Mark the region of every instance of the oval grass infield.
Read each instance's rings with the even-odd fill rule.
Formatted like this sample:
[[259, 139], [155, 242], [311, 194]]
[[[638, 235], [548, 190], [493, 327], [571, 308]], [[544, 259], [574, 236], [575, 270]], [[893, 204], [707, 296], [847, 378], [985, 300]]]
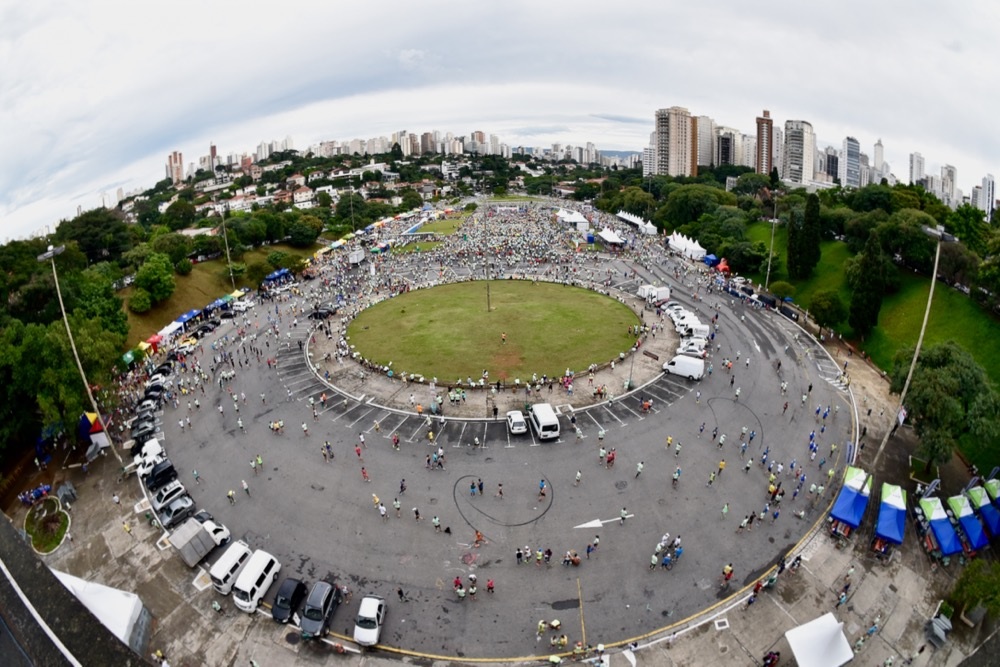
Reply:
[[629, 307], [611, 298], [586, 289], [559, 284], [521, 280], [489, 280], [490, 309], [487, 313], [487, 281], [471, 281], [418, 290], [391, 298], [362, 311], [348, 327], [349, 343], [365, 358], [382, 366], [391, 363], [394, 372], [434, 378], [446, 383], [470, 377], [478, 381], [484, 369], [489, 370], [490, 380], [529, 380], [533, 374], [560, 377], [568, 367], [579, 374], [593, 363], [604, 364], [630, 349], [636, 337], [629, 335], [629, 327], [641, 321]]

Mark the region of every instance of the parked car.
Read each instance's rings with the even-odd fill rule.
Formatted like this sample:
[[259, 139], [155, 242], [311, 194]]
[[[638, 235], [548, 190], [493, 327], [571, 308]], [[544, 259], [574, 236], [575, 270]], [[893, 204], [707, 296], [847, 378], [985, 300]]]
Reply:
[[798, 321], [799, 317], [798, 313], [789, 307], [782, 305], [778, 309], [781, 314], [790, 319], [794, 321]]
[[506, 419], [508, 430], [510, 434], [522, 434], [527, 432], [527, 423], [522, 412], [517, 410], [513, 410], [506, 413]]
[[318, 320], [322, 319], [326, 319], [330, 317], [336, 312], [326, 308], [319, 308], [309, 313], [309, 318]]
[[[279, 587], [271, 612], [274, 621], [282, 624], [290, 622], [297, 613], [299, 608], [307, 593], [307, 587], [302, 581], [292, 578], [286, 578]], [[301, 622], [300, 618], [295, 622]]]
[[692, 344], [688, 344], [679, 346], [676, 353], [679, 355], [684, 355], [702, 359], [707, 358], [707, 351], [699, 346]]
[[194, 501], [187, 495], [182, 495], [171, 502], [157, 515], [162, 528], [169, 529], [181, 521], [191, 516], [194, 512]]
[[220, 318], [223, 319], [234, 319], [235, 315], [234, 311], [226, 310], [221, 312], [220, 314]]
[[374, 595], [366, 595], [361, 601], [355, 624], [353, 635], [354, 641], [361, 646], [373, 646], [378, 643], [386, 612], [386, 604], [384, 598]]
[[152, 421], [145, 421], [134, 427], [130, 433], [131, 439], [136, 440], [145, 437], [152, 437], [155, 432], [156, 427]]
[[203, 524], [205, 528], [212, 536], [217, 545], [222, 546], [229, 544], [231, 540], [231, 531], [223, 524], [215, 520], [212, 514], [205, 510], [199, 510], [192, 518]]
[[158, 374], [168, 376], [174, 372], [174, 363], [168, 360], [168, 361], [164, 363], [159, 366], [154, 370], [154, 374]]
[[162, 487], [154, 494], [150, 500], [151, 507], [157, 513], [174, 500], [179, 497], [186, 494], [186, 489], [180, 481], [176, 480]]
[[324, 581], [317, 581], [313, 585], [305, 602], [299, 624], [302, 631], [303, 638], [320, 638], [328, 634], [328, 627], [333, 614], [342, 601], [342, 594], [338, 587]]

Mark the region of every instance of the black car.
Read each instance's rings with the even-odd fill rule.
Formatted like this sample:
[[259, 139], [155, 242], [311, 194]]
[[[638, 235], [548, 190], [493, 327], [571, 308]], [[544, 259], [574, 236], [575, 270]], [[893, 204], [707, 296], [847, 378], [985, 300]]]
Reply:
[[299, 623], [304, 639], [321, 638], [328, 634], [331, 620], [334, 613], [341, 603], [343, 598], [339, 587], [324, 581], [317, 581], [313, 585], [307, 597]]
[[292, 578], [286, 578], [279, 587], [271, 612], [274, 621], [283, 624], [288, 623], [297, 611], [307, 593], [306, 585], [302, 581]]
[[326, 308], [320, 308], [313, 311], [309, 314], [309, 318], [318, 320], [322, 319], [326, 319], [331, 317], [335, 312]]
[[173, 362], [169, 361], [162, 364], [155, 369], [151, 375], [162, 374], [160, 375], [166, 376], [172, 374], [174, 371], [174, 366]]
[[167, 354], [167, 360], [171, 362], [175, 362], [179, 359], [179, 355], [176, 351], [172, 350]]
[[220, 313], [219, 317], [222, 319], [232, 319], [235, 317], [235, 313], [233, 311], [229, 310], [225, 310]]
[[164, 393], [164, 387], [158, 384], [147, 388], [144, 394], [144, 398], [150, 398], [154, 400], [160, 400]]
[[781, 314], [794, 321], [798, 321], [799, 317], [798, 313], [793, 310], [787, 306], [780, 306], [778, 310]]
[[134, 421], [133, 422], [133, 427], [134, 427], [143, 422], [155, 422], [155, 408], [146, 408], [136, 412]]

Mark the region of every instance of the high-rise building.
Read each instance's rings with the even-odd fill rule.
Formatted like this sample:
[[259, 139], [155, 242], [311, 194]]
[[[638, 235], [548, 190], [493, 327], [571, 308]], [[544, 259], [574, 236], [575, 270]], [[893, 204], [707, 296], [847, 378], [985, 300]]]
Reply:
[[884, 149], [880, 137], [875, 143], [873, 159], [872, 165], [874, 170], [878, 174], [880, 179], [883, 170], [884, 162]]
[[655, 149], [656, 153], [655, 166], [655, 173], [659, 175], [692, 176], [692, 121], [689, 111], [685, 108], [675, 106], [668, 109], [658, 109], [655, 115]]
[[166, 177], [170, 179], [172, 183], [176, 185], [184, 180], [184, 167], [182, 153], [178, 151], [173, 151], [168, 157], [166, 165]]
[[839, 179], [839, 151], [831, 146], [825, 148], [825, 172], [830, 179]]
[[781, 171], [783, 164], [783, 154], [784, 150], [783, 131], [780, 126], [772, 128], [772, 165], [778, 170], [780, 178], [783, 178]]
[[910, 184], [916, 184], [924, 179], [925, 175], [924, 166], [924, 157], [918, 152], [912, 152], [909, 157], [909, 180]]
[[209, 159], [210, 157], [210, 168], [214, 171], [216, 167], [220, 166], [217, 149], [213, 142], [210, 146]]
[[857, 188], [861, 187], [861, 175], [860, 144], [856, 138], [848, 136], [844, 139], [839, 164], [839, 176], [842, 187], [848, 187]]
[[696, 164], [700, 166], [711, 166], [719, 163], [715, 162], [716, 153], [716, 125], [713, 119], [707, 116], [700, 116], [696, 118], [697, 132], [697, 147]]
[[985, 213], [985, 219], [988, 224], [992, 222], [992, 217], [996, 202], [995, 183], [993, 174], [987, 174], [982, 181], [980, 203], [980, 207]]
[[812, 180], [815, 160], [815, 138], [811, 124], [806, 121], [796, 120], [785, 121], [782, 179], [788, 182], [803, 185]]
[[982, 185], [975, 185], [972, 190], [970, 194], [970, 205], [976, 208], [983, 209]]
[[738, 164], [738, 156], [736, 144], [737, 138], [741, 136], [737, 129], [720, 126], [716, 128], [715, 149], [713, 161], [714, 165], [734, 165]]
[[941, 191], [943, 200], [947, 205], [951, 205], [955, 198], [955, 192], [957, 176], [957, 170], [954, 166], [945, 164], [941, 168]]
[[750, 134], [741, 134], [742, 147], [737, 143], [736, 153], [738, 157], [737, 165], [744, 166], [756, 169], [757, 164], [756, 160], [757, 156], [757, 139], [756, 135]]
[[773, 120], [771, 119], [769, 110], [764, 109], [761, 116], [756, 118], [757, 133], [755, 166], [757, 173], [770, 174], [773, 164]]

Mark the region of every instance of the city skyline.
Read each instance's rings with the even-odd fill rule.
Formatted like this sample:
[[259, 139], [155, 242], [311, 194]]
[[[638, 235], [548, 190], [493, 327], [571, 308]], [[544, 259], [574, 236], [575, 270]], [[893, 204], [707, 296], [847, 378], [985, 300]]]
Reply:
[[[497, 134], [509, 145], [596, 144], [599, 149], [641, 152], [648, 147], [655, 109], [682, 106], [694, 116], [754, 137], [761, 109], [770, 109], [776, 150], [787, 119], [803, 119], [815, 128], [817, 154], [851, 136], [869, 156], [877, 139], [898, 180], [907, 182], [910, 153], [924, 155], [927, 174], [958, 173], [956, 187], [967, 195], [992, 172], [1000, 141], [988, 132], [991, 89], [980, 84], [981, 66], [1000, 55], [984, 19], [998, 11], [984, 2], [972, 3], [960, 14], [942, 6], [914, 6], [900, 2], [812, 7], [784, 0], [749, 6], [733, 1], [702, 8], [676, 3], [642, 2], [617, 15], [596, 3], [552, 2], [543, 13], [532, 3], [514, 1], [498, 5], [472, 5], [442, 0], [398, 12], [382, 7], [338, 7], [306, 1], [283, 15], [178, 0], [152, 31], [134, 30], [154, 19], [141, 7], [110, 2], [58, 3], [58, 8], [21, 5], [4, 8], [0, 30], [7, 75], [0, 83], [7, 104], [0, 113], [6, 131], [0, 141], [0, 235], [17, 238], [101, 204], [101, 194], [147, 187], [163, 177], [165, 157], [176, 150], [197, 160], [212, 143], [223, 153], [250, 151], [262, 140], [292, 135], [300, 148], [323, 140], [378, 136], [401, 129]], [[695, 155], [719, 148], [695, 144]], [[793, 52], [815, 54], [807, 58], [786, 58]], [[228, 35], [246, 36], [234, 46]], [[727, 136], [726, 151], [739, 148]]]

